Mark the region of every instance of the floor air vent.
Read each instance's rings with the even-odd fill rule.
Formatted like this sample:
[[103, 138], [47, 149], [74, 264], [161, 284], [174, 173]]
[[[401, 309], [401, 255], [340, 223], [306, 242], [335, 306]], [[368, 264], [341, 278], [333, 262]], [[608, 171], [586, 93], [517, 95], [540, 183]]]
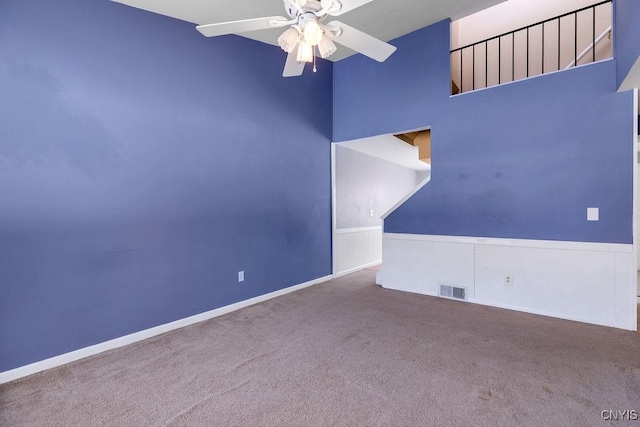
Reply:
[[466, 289], [464, 288], [455, 287], [448, 285], [440, 285], [440, 296], [448, 298], [463, 300], [466, 300]]

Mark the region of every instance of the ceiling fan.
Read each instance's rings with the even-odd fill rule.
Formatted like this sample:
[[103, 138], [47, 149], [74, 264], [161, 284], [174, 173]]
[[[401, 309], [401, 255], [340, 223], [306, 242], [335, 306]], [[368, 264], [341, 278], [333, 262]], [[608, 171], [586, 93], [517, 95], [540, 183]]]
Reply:
[[333, 54], [337, 48], [335, 42], [380, 62], [385, 61], [397, 48], [391, 45], [338, 21], [334, 20], [324, 25], [323, 21], [329, 16], [339, 16], [363, 5], [369, 3], [374, 0], [283, 0], [286, 11], [291, 19], [280, 16], [275, 16], [203, 25], [197, 26], [197, 30], [208, 37], [290, 26], [278, 39], [278, 44], [288, 55], [283, 73], [283, 77], [293, 77], [302, 75], [306, 62], [313, 62], [315, 71], [316, 48], [322, 58], [326, 58]]

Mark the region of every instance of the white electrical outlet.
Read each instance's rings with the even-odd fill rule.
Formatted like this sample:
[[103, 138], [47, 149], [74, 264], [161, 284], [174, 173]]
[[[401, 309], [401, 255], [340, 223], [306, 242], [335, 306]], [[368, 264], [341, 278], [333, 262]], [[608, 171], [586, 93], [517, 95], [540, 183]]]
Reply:
[[504, 285], [507, 286], [513, 286], [513, 276], [511, 275], [506, 275], [504, 281]]
[[239, 271], [238, 274], [238, 282], [243, 282], [245, 279], [244, 271]]

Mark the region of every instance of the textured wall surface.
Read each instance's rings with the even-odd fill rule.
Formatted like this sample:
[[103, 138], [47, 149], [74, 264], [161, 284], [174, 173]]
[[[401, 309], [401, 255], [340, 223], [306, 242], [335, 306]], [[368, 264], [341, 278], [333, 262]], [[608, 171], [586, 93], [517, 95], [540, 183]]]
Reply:
[[[449, 98], [449, 25], [439, 23], [393, 41], [400, 48], [383, 66], [356, 56], [335, 64], [334, 137], [338, 139], [358, 138], [432, 126], [432, 177], [430, 182], [385, 220], [385, 232], [591, 242], [632, 243], [634, 121], [632, 92], [617, 94], [615, 84], [616, 63], [612, 60]], [[600, 207], [600, 222], [586, 222], [587, 207]]]
[[[330, 274], [331, 270], [330, 164], [332, 65], [319, 60], [319, 70], [296, 79], [281, 78], [285, 56], [281, 49], [234, 36], [204, 39], [192, 25], [107, 1], [62, 0], [57, 2], [6, 0], [0, 2], [0, 284], [0, 372]], [[237, 272], [246, 271], [246, 282], [237, 284]]]
[[[619, 38], [616, 60], [450, 98], [449, 21], [444, 21], [393, 41], [399, 50], [383, 65], [357, 54], [333, 65], [319, 60], [319, 71], [296, 79], [280, 78], [285, 56], [279, 48], [232, 36], [206, 40], [189, 24], [105, 1], [60, 0], [55, 2], [7, 0], [0, 2], [0, 287], [0, 372], [329, 274], [331, 270], [330, 140], [341, 141], [432, 126], [433, 165], [431, 182], [386, 220], [387, 232], [623, 243], [631, 243], [633, 139], [632, 94], [615, 94], [616, 80], [638, 55], [635, 28], [621, 18], [636, 16], [637, 1], [618, 0], [616, 15], [620, 31], [630, 36]], [[600, 222], [586, 222], [586, 207], [600, 207]], [[246, 282], [237, 284], [237, 271], [246, 271]]]
[[450, 22], [446, 20], [391, 41], [398, 49], [386, 62], [379, 63], [361, 55], [349, 57], [334, 64], [334, 142], [340, 142], [377, 135], [420, 129], [430, 124], [449, 95], [451, 82], [449, 68], [449, 44]]
[[335, 156], [336, 180], [336, 225], [338, 229], [365, 227], [382, 226], [381, 216], [385, 213], [407, 194], [415, 188], [418, 183], [419, 175], [415, 170], [375, 157], [336, 144]]

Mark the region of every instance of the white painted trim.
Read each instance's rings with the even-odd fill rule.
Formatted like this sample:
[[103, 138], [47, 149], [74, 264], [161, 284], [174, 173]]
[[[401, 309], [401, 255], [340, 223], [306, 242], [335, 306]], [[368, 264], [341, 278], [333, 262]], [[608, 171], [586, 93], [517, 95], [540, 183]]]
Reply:
[[[442, 297], [437, 293], [429, 291], [425, 291], [417, 292], [414, 290], [406, 290], [398, 288], [392, 286], [388, 286], [380, 283], [376, 283], [385, 289], [400, 292], [416, 295], [438, 298], [450, 299]], [[462, 302], [467, 302], [468, 300], [451, 299], [452, 300]]]
[[334, 278], [336, 278], [344, 276], [364, 269], [379, 265], [382, 263], [382, 260], [378, 260], [373, 262], [356, 267], [350, 269], [342, 272], [336, 273], [334, 274]]
[[455, 236], [425, 235], [390, 233], [383, 233], [383, 239], [401, 240], [425, 241], [429, 242], [463, 244], [482, 245], [519, 247], [527, 248], [554, 249], [580, 251], [612, 252], [617, 253], [633, 253], [633, 244], [596, 243], [586, 242], [552, 241], [540, 240], [514, 239]]
[[[633, 151], [633, 222], [632, 233], [633, 231], [634, 253], [637, 254], [638, 248], [638, 233], [640, 230], [637, 229], [639, 210], [638, 212], [639, 204], [637, 195], [638, 175], [638, 146], [640, 146], [640, 137], [638, 134], [638, 112], [639, 107], [638, 103], [639, 89], [635, 88], [633, 91], [633, 140], [636, 147]], [[637, 263], [637, 256], [636, 257], [636, 271], [638, 266]]]
[[575, 322], [586, 323], [616, 328], [633, 331], [637, 329], [631, 329], [627, 326], [623, 324], [618, 324], [596, 323], [591, 319], [574, 316], [569, 316], [565, 314], [542, 310], [538, 310], [530, 308], [498, 303], [471, 298], [465, 300], [461, 300], [453, 298], [447, 298], [440, 295], [438, 293], [429, 291], [419, 292], [397, 288], [392, 286], [387, 286], [383, 284], [376, 283], [386, 289], [418, 295], [423, 295], [429, 297], [445, 299], [451, 301], [456, 301], [460, 303], [468, 303], [477, 305], [481, 305], [526, 313], [533, 314], [540, 316], [551, 317], [558, 319], [569, 320]]
[[386, 212], [380, 219], [384, 220], [392, 213], [408, 200], [412, 197], [423, 187], [431, 180], [431, 175], [417, 185], [412, 191], [407, 194]]
[[174, 330], [188, 326], [230, 313], [237, 310], [312, 286], [333, 279], [333, 274], [307, 282], [276, 291], [196, 315], [151, 328], [121, 337], [64, 354], [0, 373], [0, 384], [2, 384], [66, 364], [113, 349], [128, 345]]
[[598, 322], [591, 319], [574, 316], [542, 310], [538, 310], [524, 307], [514, 306], [506, 304], [495, 303], [473, 299], [469, 299], [465, 301], [455, 300], [462, 302], [467, 302], [473, 304], [493, 307], [503, 309], [522, 312], [531, 314], [560, 319], [609, 327], [613, 327], [621, 329], [635, 331], [635, 329], [630, 329], [625, 324], [608, 323]]
[[[640, 136], [638, 136], [638, 114], [639, 104], [638, 106], [639, 88], [634, 88], [633, 93], [633, 140], [636, 147], [633, 151], [633, 225], [632, 230], [633, 234], [634, 270], [636, 276], [639, 267], [638, 262], [638, 256], [639, 244], [638, 239], [640, 231], [638, 228], [638, 222], [640, 213], [639, 209], [638, 190], [638, 181], [639, 177], [638, 172], [638, 154], [637, 147], [640, 140]], [[635, 295], [640, 296], [640, 288], [636, 282], [636, 290]], [[639, 324], [638, 326], [637, 312], [635, 330], [638, 331]]]
[[427, 291], [418, 293], [381, 285], [383, 288], [396, 291], [409, 293], [417, 295], [423, 295], [428, 297], [441, 298], [454, 301], [492, 307], [521, 312], [572, 321], [591, 324], [596, 324], [601, 326], [614, 327], [621, 329], [634, 331], [637, 329], [630, 329], [624, 325], [600, 323], [594, 321], [590, 319], [542, 310], [538, 310], [529, 308], [497, 303], [474, 299], [461, 300], [450, 298], [446, 298], [441, 296], [437, 293]]
[[349, 229], [339, 229], [335, 230], [335, 234], [339, 235], [344, 234], [351, 234], [365, 232], [378, 231], [382, 230], [382, 226], [374, 226], [372, 227], [348, 228]]
[[335, 252], [336, 240], [336, 234], [337, 222], [336, 213], [337, 213], [336, 204], [336, 143], [332, 141], [331, 146], [331, 207], [332, 211], [331, 216], [332, 220], [331, 231], [332, 240], [331, 238], [332, 262], [332, 273], [335, 274], [336, 258]]

